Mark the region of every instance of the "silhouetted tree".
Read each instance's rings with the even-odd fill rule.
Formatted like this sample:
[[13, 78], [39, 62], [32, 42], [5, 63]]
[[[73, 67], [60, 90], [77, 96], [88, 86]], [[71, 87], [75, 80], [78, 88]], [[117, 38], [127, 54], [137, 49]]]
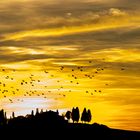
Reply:
[[72, 116], [73, 124], [75, 120], [75, 108], [73, 106], [71, 116]]
[[79, 108], [77, 107], [76, 107], [75, 114], [75, 120], [78, 124], [80, 116]]
[[88, 109], [87, 111], [85, 107], [82, 113], [81, 120], [83, 122], [90, 122], [92, 118], [91, 111]]
[[1, 110], [0, 111], [0, 125], [4, 125], [6, 123], [6, 119], [5, 114], [3, 109]]
[[56, 110], [57, 115], [59, 115], [59, 112], [57, 108], [57, 112]]
[[15, 118], [15, 114], [16, 113], [12, 112], [12, 118]]
[[32, 109], [31, 115], [34, 116], [34, 111]]
[[78, 122], [80, 117], [79, 108], [77, 107], [72, 109], [72, 114], [71, 112], [73, 122], [76, 122], [74, 121]]
[[88, 108], [87, 115], [87, 122], [90, 122], [92, 118], [91, 112]]
[[36, 115], [39, 115], [39, 109], [37, 107], [36, 111]]
[[7, 121], [7, 116], [5, 111], [4, 117]]
[[43, 109], [42, 108], [40, 113], [43, 113]]
[[81, 120], [82, 122], [86, 122], [86, 118], [87, 114], [86, 116], [87, 112], [85, 107], [82, 113]]
[[65, 116], [68, 120], [69, 121], [70, 121], [71, 115], [71, 111], [67, 111], [65, 115]]

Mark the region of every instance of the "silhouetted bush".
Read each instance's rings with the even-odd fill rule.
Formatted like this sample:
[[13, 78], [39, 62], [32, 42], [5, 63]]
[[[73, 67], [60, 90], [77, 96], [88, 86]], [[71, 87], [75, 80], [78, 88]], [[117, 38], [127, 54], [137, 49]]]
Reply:
[[66, 117], [69, 122], [71, 118], [71, 111], [67, 111], [65, 115], [65, 117]]

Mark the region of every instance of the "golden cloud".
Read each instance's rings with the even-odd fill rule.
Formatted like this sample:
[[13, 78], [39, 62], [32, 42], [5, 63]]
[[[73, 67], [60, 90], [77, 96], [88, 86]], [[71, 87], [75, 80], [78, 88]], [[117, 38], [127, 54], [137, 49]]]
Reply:
[[[104, 17], [100, 18], [99, 22], [95, 23], [90, 23], [92, 22], [86, 23], [84, 23], [80, 25], [72, 26], [66, 26], [55, 28], [41, 29], [37, 29], [12, 33], [4, 35], [4, 39], [1, 41], [12, 40], [21, 40], [25, 38], [34, 37], [51, 37], [62, 36], [76, 34], [88, 32], [93, 32], [105, 30], [115, 29], [125, 27], [138, 27], [139, 25], [139, 23], [134, 21], [136, 20], [134, 19], [140, 20], [139, 16], [129, 16], [131, 15], [126, 16], [124, 13], [117, 9], [110, 9], [112, 16], [105, 15]], [[116, 18], [112, 17], [115, 15], [116, 16], [121, 15], [125, 15], [124, 17], [120, 17]]]

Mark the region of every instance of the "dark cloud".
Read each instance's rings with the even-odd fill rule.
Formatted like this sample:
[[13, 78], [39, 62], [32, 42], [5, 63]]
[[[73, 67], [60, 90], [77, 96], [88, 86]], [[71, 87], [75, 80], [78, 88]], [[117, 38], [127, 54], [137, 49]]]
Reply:
[[[118, 0], [115, 4], [109, 0], [105, 4], [104, 2], [92, 1], [93, 0], [88, 1], [84, 0], [80, 1], [67, 1], [69, 2], [61, 1], [51, 1], [47, 2], [43, 0], [39, 1], [30, 1], [22, 2], [15, 0], [11, 3], [7, 2], [0, 2], [0, 41], [0, 47], [12, 47], [10, 46], [25, 48], [29, 48], [42, 49], [48, 46], [55, 46], [59, 48], [59, 46], [76, 45], [77, 49], [75, 53], [82, 57], [85, 54], [94, 51], [101, 50], [109, 48], [109, 49], [114, 48], [129, 48], [133, 47], [138, 49], [140, 30], [139, 28], [130, 29], [124, 28], [120, 28], [97, 31], [96, 32], [92, 31], [81, 33], [77, 33], [69, 35], [65, 35], [56, 37], [57, 36], [51, 37], [26, 37], [21, 40], [3, 40], [5, 35], [12, 33], [16, 33], [24, 31], [39, 29], [50, 29], [62, 27], [66, 27], [77, 26], [85, 24], [96, 24], [104, 22], [104, 18], [109, 16], [109, 8], [118, 8], [123, 11], [128, 12], [134, 12], [132, 7], [140, 2], [137, 0], [133, 1], [127, 0], [122, 1]], [[5, 54], [4, 55], [5, 51], [3, 51], [0, 56], [0, 60], [11, 61], [11, 62], [15, 61], [19, 61], [49, 58], [58, 58], [54, 55], [38, 55], [32, 56], [34, 55], [10, 54]], [[64, 54], [60, 57], [66, 58], [73, 57], [73, 54], [72, 56], [68, 54]], [[71, 13], [70, 15], [67, 13]], [[57, 52], [60, 53], [60, 51]]]
[[[69, 2], [63, 2], [63, 4], [62, 5], [60, 1], [55, 4], [49, 4], [45, 1], [44, 0], [40, 1], [36, 1], [32, 2], [32, 1], [21, 2], [17, 1], [9, 3], [8, 2], [4, 4], [2, 3], [0, 7], [0, 21], [1, 21], [0, 25], [0, 29], [4, 32], [16, 32], [22, 30], [27, 30], [37, 28], [42, 28], [54, 26], [63, 26], [68, 24], [66, 18], [67, 18], [66, 14], [70, 12], [72, 13], [72, 17], [79, 18], [86, 13], [91, 12], [96, 13], [101, 12], [110, 8], [115, 7], [120, 8], [120, 6], [112, 5], [107, 5], [100, 3], [84, 3], [85, 1], [79, 2], [81, 1], [73, 2], [75, 1]], [[129, 4], [121, 4], [126, 2], [119, 1], [118, 3], [122, 6], [122, 10], [124, 9], [123, 6], [131, 5], [133, 4], [131, 3], [138, 3], [138, 1], [134, 0], [137, 2], [128, 1], [127, 3]], [[53, 21], [50, 24], [50, 18], [51, 20], [57, 19], [55, 18], [60, 18], [59, 22], [57, 24], [56, 20], [53, 24]], [[130, 10], [132, 6], [129, 6], [128, 9], [130, 8]], [[2, 26], [6, 25], [5, 26], [5, 27]]]

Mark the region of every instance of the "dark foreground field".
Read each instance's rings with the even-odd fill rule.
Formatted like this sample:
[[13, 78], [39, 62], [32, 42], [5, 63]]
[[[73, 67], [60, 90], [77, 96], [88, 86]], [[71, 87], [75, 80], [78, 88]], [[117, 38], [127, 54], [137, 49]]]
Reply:
[[83, 139], [87, 140], [89, 139], [98, 140], [102, 139], [113, 140], [140, 140], [140, 132], [132, 131], [120, 130], [116, 129], [112, 129], [104, 125], [99, 124], [95, 123], [94, 124], [78, 123], [68, 123], [68, 121], [64, 119], [64, 116], [59, 116], [58, 112], [49, 111], [45, 112], [39, 113], [35, 115], [31, 114], [32, 115], [14, 117], [10, 119], [6, 119], [1, 115], [0, 133], [1, 137], [3, 134], [5, 138], [7, 137], [12, 139], [18, 137], [18, 139], [28, 139], [30, 136], [30, 139], [38, 138], [41, 139], [49, 139], [47, 140], [56, 139], [54, 140], [61, 139], [66, 139], [64, 140], [70, 139], [74, 140], [76, 139], [78, 140]]
[[72, 123], [67, 123], [65, 124], [54, 126], [53, 127], [49, 125], [45, 124], [44, 125], [40, 124], [32, 126], [29, 125], [25, 126], [17, 126], [19, 127], [12, 126], [3, 128], [2, 127], [0, 132], [6, 136], [7, 137], [11, 137], [12, 139], [15, 137], [19, 137], [20, 139], [24, 138], [23, 139], [30, 137], [33, 139], [38, 137], [41, 139], [47, 139], [49, 140], [54, 139], [58, 139], [63, 140], [61, 139], [69, 140], [69, 139], [73, 140], [78, 139], [78, 140], [83, 139], [87, 140], [89, 139], [98, 140], [102, 139], [113, 140], [140, 140], [140, 132], [132, 131], [121, 130], [117, 129], [113, 129], [109, 128], [106, 126], [95, 123], [91, 125], [90, 124]]

